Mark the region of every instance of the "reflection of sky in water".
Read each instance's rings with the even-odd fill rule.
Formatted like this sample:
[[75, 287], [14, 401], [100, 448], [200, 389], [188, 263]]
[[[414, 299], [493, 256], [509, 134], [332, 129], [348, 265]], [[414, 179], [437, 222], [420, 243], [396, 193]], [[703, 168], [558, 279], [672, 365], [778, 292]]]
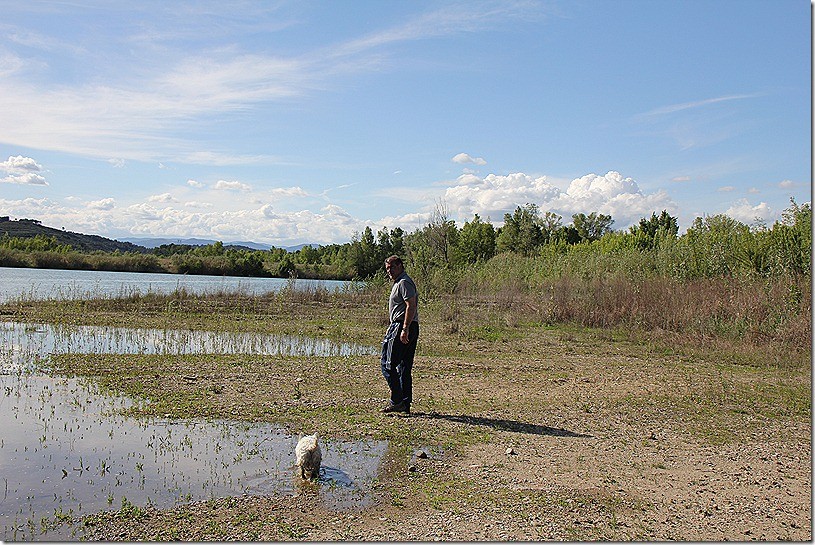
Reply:
[[0, 372], [10, 372], [54, 354], [69, 353], [130, 354], [239, 354], [325, 356], [340, 355], [368, 355], [377, 353], [373, 348], [347, 343], [338, 343], [325, 339], [279, 335], [181, 330], [146, 329], [94, 326], [75, 326], [44, 324], [25, 324], [6, 322], [0, 324]]
[[[0, 376], [0, 522], [3, 528], [2, 541], [71, 538], [68, 528], [40, 534], [40, 519], [53, 519], [56, 514], [70, 514], [74, 518], [103, 510], [119, 510], [124, 499], [135, 505], [167, 508], [183, 502], [238, 495], [297, 495], [300, 490], [293, 466], [297, 439], [270, 425], [215, 421], [137, 420], [109, 414], [133, 402], [124, 399], [101, 396], [95, 388], [71, 379], [18, 375]], [[386, 447], [384, 442], [341, 443], [322, 440], [323, 468], [319, 490], [328, 508], [337, 509], [364, 506], [371, 502], [370, 489]]]
[[205, 294], [236, 293], [252, 295], [260, 295], [276, 292], [284, 288], [297, 290], [320, 289], [331, 291], [343, 289], [354, 289], [355, 284], [345, 281], [268, 278], [151, 273], [22, 268], [0, 267], [0, 277], [4, 278], [0, 286], [0, 304], [20, 299], [27, 301], [49, 299], [63, 300], [72, 299], [91, 299], [103, 297], [126, 297], [151, 294], [169, 294], [179, 290], [194, 294]]

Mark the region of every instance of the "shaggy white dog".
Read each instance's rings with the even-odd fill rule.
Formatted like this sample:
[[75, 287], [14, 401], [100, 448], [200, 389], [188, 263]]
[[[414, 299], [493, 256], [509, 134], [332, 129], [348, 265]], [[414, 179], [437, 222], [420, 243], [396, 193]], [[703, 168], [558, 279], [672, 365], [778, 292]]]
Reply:
[[318, 442], [318, 438], [316, 434], [301, 437], [295, 449], [296, 459], [296, 463], [300, 470], [300, 476], [304, 479], [313, 479], [318, 478], [322, 459], [322, 454]]

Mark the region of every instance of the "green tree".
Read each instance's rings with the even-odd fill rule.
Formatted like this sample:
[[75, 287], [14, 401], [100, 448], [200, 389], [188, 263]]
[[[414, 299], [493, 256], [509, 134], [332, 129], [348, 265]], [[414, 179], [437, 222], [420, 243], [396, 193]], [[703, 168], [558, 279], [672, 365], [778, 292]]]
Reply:
[[642, 218], [637, 225], [634, 225], [629, 228], [630, 233], [635, 237], [637, 247], [641, 249], [648, 249], [652, 248], [656, 245], [656, 241], [667, 237], [676, 238], [679, 228], [677, 218], [672, 216], [664, 209], [658, 217], [654, 211], [650, 218]]
[[588, 241], [593, 241], [598, 240], [604, 235], [611, 232], [611, 226], [614, 222], [611, 216], [593, 212], [587, 216], [583, 213], [577, 213], [572, 216], [573, 222], [573, 226], [579, 235], [581, 240]]
[[464, 265], [487, 261], [495, 255], [496, 245], [496, 231], [491, 223], [482, 221], [479, 215], [475, 214], [473, 220], [465, 223], [460, 231], [454, 254], [455, 258], [454, 260], [456, 265]]
[[528, 256], [534, 255], [542, 244], [544, 240], [538, 206], [534, 204], [528, 203], [526, 205], [517, 207], [513, 214], [505, 213], [504, 224], [497, 235], [496, 244], [497, 252], [505, 252], [509, 251]]

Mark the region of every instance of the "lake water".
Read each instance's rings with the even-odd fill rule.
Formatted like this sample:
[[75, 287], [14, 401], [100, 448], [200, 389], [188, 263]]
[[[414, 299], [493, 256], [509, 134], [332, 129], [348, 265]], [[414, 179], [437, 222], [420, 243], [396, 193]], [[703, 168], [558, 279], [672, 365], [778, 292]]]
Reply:
[[[279, 290], [290, 283], [289, 279], [148, 273], [93, 271], [0, 267], [0, 303], [17, 300], [68, 299], [84, 299], [98, 297], [124, 297], [138, 294], [145, 295], [150, 293], [167, 294], [182, 288], [192, 294], [203, 294], [223, 292], [239, 292], [251, 295], [261, 295]], [[297, 279], [293, 284], [296, 289], [312, 288], [318, 286], [329, 290], [342, 289], [352, 284], [346, 281], [316, 280]]]

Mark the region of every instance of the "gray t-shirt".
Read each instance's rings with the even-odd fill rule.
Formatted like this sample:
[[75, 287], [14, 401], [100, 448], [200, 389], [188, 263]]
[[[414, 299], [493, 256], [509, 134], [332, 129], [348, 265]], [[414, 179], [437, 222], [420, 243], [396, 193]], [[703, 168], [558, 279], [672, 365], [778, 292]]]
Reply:
[[389, 300], [389, 310], [391, 323], [396, 322], [403, 322], [407, 306], [406, 300], [416, 296], [417, 299], [416, 311], [412, 320], [418, 322], [419, 318], [418, 314], [418, 293], [414, 282], [404, 271], [396, 280], [392, 288]]

